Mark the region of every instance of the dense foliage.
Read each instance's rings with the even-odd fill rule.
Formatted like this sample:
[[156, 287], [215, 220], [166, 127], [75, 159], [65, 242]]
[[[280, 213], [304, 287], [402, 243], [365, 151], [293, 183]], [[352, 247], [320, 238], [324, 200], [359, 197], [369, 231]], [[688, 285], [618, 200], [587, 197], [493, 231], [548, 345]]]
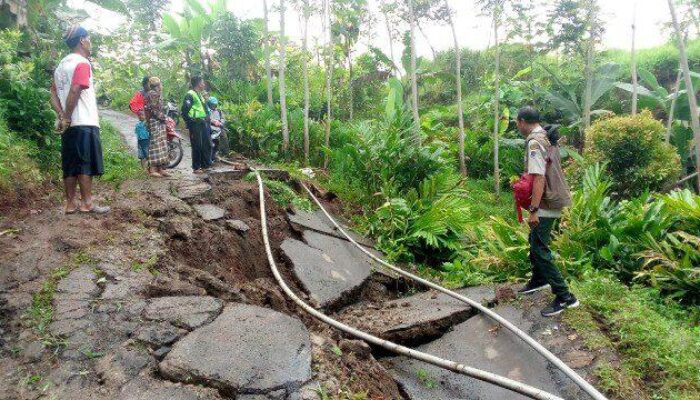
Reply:
[[646, 191], [663, 191], [672, 188], [679, 178], [681, 168], [679, 155], [673, 147], [663, 141], [666, 128], [647, 111], [635, 117], [631, 116], [623, 116], [603, 120], [595, 124], [587, 134], [586, 158], [595, 162], [604, 163], [613, 181], [612, 191], [619, 197], [628, 198], [637, 196]]

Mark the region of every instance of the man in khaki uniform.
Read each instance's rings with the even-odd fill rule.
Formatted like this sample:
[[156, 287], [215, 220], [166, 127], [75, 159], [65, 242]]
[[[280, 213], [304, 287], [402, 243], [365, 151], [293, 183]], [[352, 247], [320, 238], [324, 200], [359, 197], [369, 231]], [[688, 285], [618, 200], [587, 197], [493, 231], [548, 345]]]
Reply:
[[540, 116], [538, 111], [531, 107], [524, 107], [518, 112], [517, 123], [518, 129], [526, 138], [526, 151], [525, 162], [527, 173], [535, 176], [528, 222], [530, 227], [529, 241], [530, 245], [530, 259], [532, 266], [532, 279], [518, 292], [522, 294], [530, 294], [549, 286], [555, 295], [553, 303], [541, 312], [543, 316], [548, 317], [556, 315], [568, 308], [578, 307], [579, 302], [571, 293], [561, 273], [554, 264], [550, 246], [552, 228], [561, 217], [562, 209], [571, 204], [571, 196], [561, 168], [558, 145], [558, 135], [554, 133], [550, 134], [540, 125]]

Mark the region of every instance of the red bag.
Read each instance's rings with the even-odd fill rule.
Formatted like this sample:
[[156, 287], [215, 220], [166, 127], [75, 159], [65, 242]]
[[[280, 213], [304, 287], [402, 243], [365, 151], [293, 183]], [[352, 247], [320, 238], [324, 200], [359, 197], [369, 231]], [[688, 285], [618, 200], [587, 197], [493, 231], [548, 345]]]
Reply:
[[140, 112], [144, 110], [145, 106], [145, 99], [143, 91], [139, 90], [134, 95], [130, 101], [129, 106], [130, 110], [137, 116], [138, 116]]
[[522, 209], [529, 209], [531, 202], [535, 177], [535, 176], [527, 173], [523, 173], [519, 180], [511, 185], [513, 192], [518, 220], [521, 224], [524, 220], [523, 219]]

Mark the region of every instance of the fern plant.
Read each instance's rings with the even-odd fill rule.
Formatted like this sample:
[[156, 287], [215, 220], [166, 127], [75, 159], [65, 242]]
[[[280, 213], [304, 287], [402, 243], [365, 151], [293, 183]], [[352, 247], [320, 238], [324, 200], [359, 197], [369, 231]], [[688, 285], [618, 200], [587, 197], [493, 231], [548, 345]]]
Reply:
[[462, 241], [470, 221], [470, 208], [460, 178], [452, 173], [440, 173], [422, 181], [417, 189], [411, 189], [404, 198], [388, 198], [368, 219], [368, 232], [376, 238], [379, 248], [393, 258], [401, 261], [440, 262], [454, 260], [463, 247]]

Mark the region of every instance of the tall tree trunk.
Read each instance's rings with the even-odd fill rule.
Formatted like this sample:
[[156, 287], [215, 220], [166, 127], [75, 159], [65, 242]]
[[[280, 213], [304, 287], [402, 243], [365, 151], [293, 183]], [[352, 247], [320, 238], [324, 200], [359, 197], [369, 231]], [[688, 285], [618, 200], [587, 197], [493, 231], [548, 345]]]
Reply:
[[493, 24], [494, 28], [495, 56], [495, 75], [494, 108], [494, 125], [493, 134], [494, 156], [494, 170], [495, 192], [498, 197], [500, 194], [500, 176], [499, 153], [499, 142], [500, 120], [500, 47], [498, 35], [500, 12], [498, 4], [494, 11]]
[[286, 75], [286, 49], [285, 26], [285, 0], [280, 0], [280, 59], [279, 82], [282, 128], [283, 141], [282, 150], [286, 154], [289, 150], [289, 131], [287, 115], [286, 92], [285, 73]]
[[352, 120], [354, 119], [354, 98], [353, 75], [353, 67], [352, 60], [351, 49], [348, 49], [347, 59], [348, 67], [348, 77], [349, 99], [349, 119]]
[[390, 57], [392, 62], [392, 72], [396, 73], [400, 78], [400, 72], [396, 65], [394, 47], [393, 42], [393, 38], [391, 26], [388, 14], [383, 8], [382, 11], [385, 20], [388, 37], [390, 53]]
[[435, 48], [431, 43], [428, 37], [424, 31], [421, 24], [417, 22], [417, 26], [419, 30], [419, 31], [423, 37], [430, 48], [433, 59], [435, 59], [437, 53]]
[[268, 105], [273, 107], [273, 89], [270, 54], [270, 38], [268, 24], [268, 13], [267, 0], [263, 0], [263, 9], [264, 13], [263, 28], [264, 48], [265, 58], [265, 65], [267, 81], [267, 89]]
[[581, 133], [581, 141], [580, 148], [583, 149], [585, 145], [585, 132], [591, 127], [592, 91], [593, 79], [594, 57], [596, 38], [595, 13], [595, 1], [589, 1], [587, 15], [587, 19], [589, 26], [589, 41], [586, 52], [586, 58], [584, 72], [586, 84], [583, 102], [584, 103], [582, 119], [583, 119], [583, 130]]
[[408, 0], [409, 9], [410, 31], [410, 57], [411, 69], [410, 74], [412, 93], [412, 111], [414, 122], [414, 139], [419, 146], [421, 141], [420, 132], [420, 121], [418, 97], [417, 74], [416, 72], [417, 66], [416, 43], [415, 45], [416, 36], [415, 32], [416, 22], [415, 18], [413, 0]]
[[684, 37], [678, 21], [673, 0], [668, 0], [670, 11], [672, 17], [673, 23], [679, 42], [680, 60], [684, 78], [685, 80], [691, 115], [691, 125], [693, 132], [695, 145], [696, 165], [696, 172], [698, 173], [697, 184], [697, 191], [700, 192], [700, 118], [697, 100], [694, 89], [687, 56]]
[[455, 76], [457, 93], [457, 103], [459, 127], [459, 155], [460, 171], [462, 175], [466, 177], [467, 173], [465, 151], [465, 141], [464, 114], [462, 98], [461, 62], [461, 53], [455, 26], [448, 0], [445, 0], [445, 5], [447, 12], [448, 22], [451, 28], [453, 36], [455, 56], [456, 60], [456, 72]]
[[331, 17], [330, 0], [325, 0], [324, 6], [326, 14], [324, 19], [326, 24], [328, 39], [328, 51], [326, 71], [326, 102], [327, 110], [326, 115], [325, 138], [325, 144], [326, 150], [324, 158], [324, 169], [327, 169], [330, 161], [329, 153], [330, 149], [330, 139], [332, 116], [332, 85], [333, 59], [333, 39], [331, 25]]
[[310, 13], [308, 0], [303, 0], [303, 6], [304, 26], [302, 50], [303, 58], [303, 74], [304, 96], [304, 130], [303, 134], [304, 146], [304, 162], [307, 167], [309, 164], [309, 103], [310, 101], [308, 69], [309, 59], [307, 52], [308, 48], [308, 26]]
[[677, 100], [679, 95], [680, 85], [682, 77], [682, 70], [679, 62], [679, 68], [674, 86], [673, 96], [668, 114], [667, 125], [667, 130], [665, 140], [669, 144], [672, 133], [673, 127], [674, 116]]
[[635, 45], [636, 33], [636, 3], [635, 3], [633, 15], [632, 32], [631, 66], [632, 82], [633, 86], [632, 99], [632, 115], [635, 116], [637, 115], [638, 107], [638, 76], [636, 56], [636, 49]]

